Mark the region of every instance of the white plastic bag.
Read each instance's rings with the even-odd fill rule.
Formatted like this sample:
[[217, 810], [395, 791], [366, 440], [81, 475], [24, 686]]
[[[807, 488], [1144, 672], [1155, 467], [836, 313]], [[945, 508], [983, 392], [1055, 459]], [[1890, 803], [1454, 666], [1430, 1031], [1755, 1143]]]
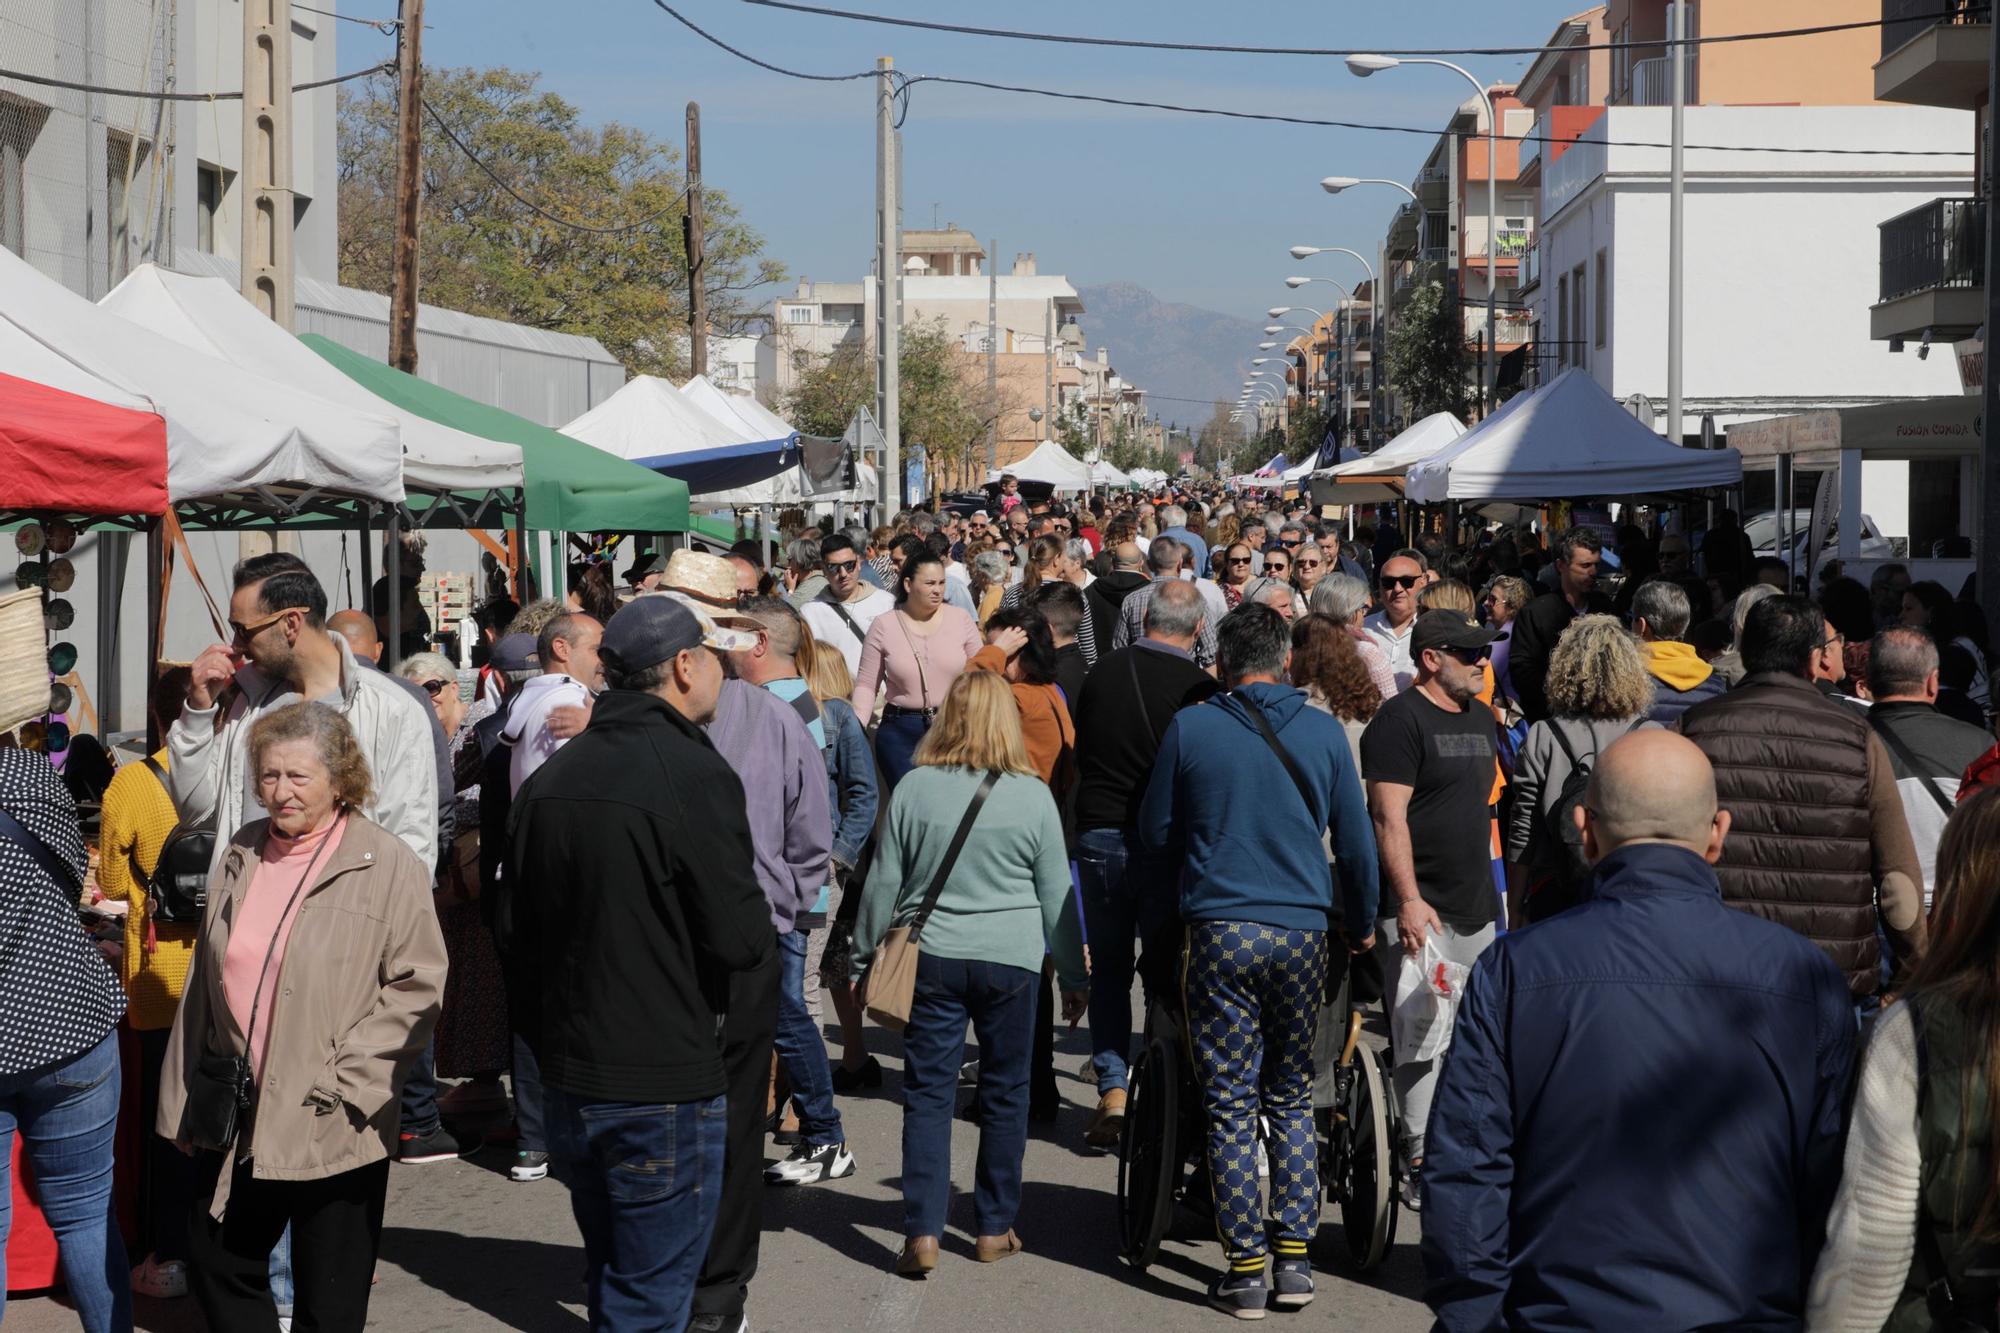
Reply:
[[1428, 935], [1422, 950], [1416, 955], [1404, 954], [1399, 963], [1391, 1019], [1392, 1044], [1397, 1059], [1424, 1061], [1439, 1059], [1449, 1044], [1455, 1017], [1470, 968], [1448, 958], [1437, 948], [1434, 935]]

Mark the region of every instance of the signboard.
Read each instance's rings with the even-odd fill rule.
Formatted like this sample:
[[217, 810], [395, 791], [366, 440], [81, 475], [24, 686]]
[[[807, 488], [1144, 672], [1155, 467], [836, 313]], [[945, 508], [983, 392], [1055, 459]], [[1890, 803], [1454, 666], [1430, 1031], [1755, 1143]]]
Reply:
[[1811, 511], [1807, 543], [1804, 549], [1804, 572], [1795, 568], [1791, 570], [1794, 577], [1803, 572], [1810, 576], [1818, 562], [1818, 556], [1826, 541], [1839, 501], [1838, 489], [1839, 474], [1838, 469], [1821, 473]]
[[1983, 393], [1985, 350], [1984, 340], [1976, 336], [1970, 339], [1958, 341], [1953, 345], [1962, 391], [1965, 395], [1976, 396]]

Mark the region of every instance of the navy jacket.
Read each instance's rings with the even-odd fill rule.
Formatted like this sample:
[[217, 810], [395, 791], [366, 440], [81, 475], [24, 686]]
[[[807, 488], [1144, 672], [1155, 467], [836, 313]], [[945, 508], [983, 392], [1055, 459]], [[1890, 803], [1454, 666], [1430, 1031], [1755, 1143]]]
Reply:
[[1853, 1060], [1855, 1016], [1845, 981], [1824, 952], [1796, 932], [1724, 906], [1713, 870], [1694, 853], [1657, 843], [1624, 847], [1598, 864], [1593, 900], [1500, 939], [1480, 959], [1469, 978], [1428, 1124], [1424, 1242], [1428, 1300], [1444, 1329], [1798, 1329], [1841, 1167], [1845, 1102]]
[[[1176, 712], [1166, 730], [1139, 810], [1139, 837], [1145, 846], [1183, 861], [1180, 913], [1188, 921], [1242, 921], [1293, 930], [1326, 930], [1335, 902], [1321, 834], [1331, 835], [1343, 920], [1372, 930], [1379, 894], [1377, 852], [1361, 782], [1344, 730], [1332, 716], [1307, 707], [1305, 693], [1288, 685], [1253, 684]], [[1312, 810], [1246, 710], [1244, 697], [1256, 703], [1300, 768], [1313, 792]]]

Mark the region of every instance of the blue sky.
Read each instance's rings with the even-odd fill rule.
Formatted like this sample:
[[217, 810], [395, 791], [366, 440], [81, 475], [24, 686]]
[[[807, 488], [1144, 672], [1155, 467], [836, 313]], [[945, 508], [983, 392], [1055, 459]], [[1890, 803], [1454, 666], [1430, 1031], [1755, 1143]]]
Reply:
[[[1042, 273], [1066, 273], [1075, 284], [1132, 281], [1168, 298], [1250, 317], [1284, 300], [1283, 277], [1298, 270], [1348, 280], [1360, 267], [1341, 255], [1296, 262], [1284, 253], [1291, 244], [1346, 245], [1370, 255], [1400, 193], [1376, 186], [1328, 197], [1315, 183], [1328, 173], [1409, 179], [1430, 145], [1424, 137], [1190, 117], [928, 85], [918, 87], [905, 128], [905, 226], [954, 221], [996, 241], [1002, 257], [1034, 250]], [[762, 71], [708, 45], [646, 0], [427, 0], [426, 64], [530, 68], [592, 118], [635, 124], [679, 143], [685, 102], [702, 103], [706, 178], [729, 193], [793, 275], [849, 281], [864, 273], [870, 256], [874, 147], [872, 83], [806, 84]], [[893, 29], [754, 7], [737, 0], [671, 0], [691, 20], [762, 59], [812, 72], [855, 72], [890, 54], [900, 69], [1143, 99], [1437, 127], [1469, 90], [1450, 70], [1411, 68], [1356, 80], [1337, 59], [1167, 53], [1056, 46]], [[849, 0], [839, 8], [1023, 29], [1182, 41], [1326, 47], [1530, 45], [1542, 41], [1575, 0], [1532, 0], [1507, 6], [1440, 0], [1221, 5], [1174, 0], [1102, 0], [1086, 5], [1020, 0], [1006, 6]], [[343, 69], [387, 53], [391, 43], [359, 25], [339, 25]], [[1492, 81], [1518, 78], [1526, 57], [1465, 58], [1459, 62]], [[340, 0], [343, 12], [369, 17], [394, 11], [393, 0]]]

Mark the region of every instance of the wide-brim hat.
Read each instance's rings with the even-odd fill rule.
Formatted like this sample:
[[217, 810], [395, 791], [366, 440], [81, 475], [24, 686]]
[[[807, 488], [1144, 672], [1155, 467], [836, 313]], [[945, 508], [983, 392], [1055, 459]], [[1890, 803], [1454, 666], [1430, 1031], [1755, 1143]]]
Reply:
[[659, 584], [659, 590], [676, 592], [709, 609], [712, 616], [722, 612], [734, 613], [737, 604], [736, 568], [728, 558], [687, 549], [673, 551]]

